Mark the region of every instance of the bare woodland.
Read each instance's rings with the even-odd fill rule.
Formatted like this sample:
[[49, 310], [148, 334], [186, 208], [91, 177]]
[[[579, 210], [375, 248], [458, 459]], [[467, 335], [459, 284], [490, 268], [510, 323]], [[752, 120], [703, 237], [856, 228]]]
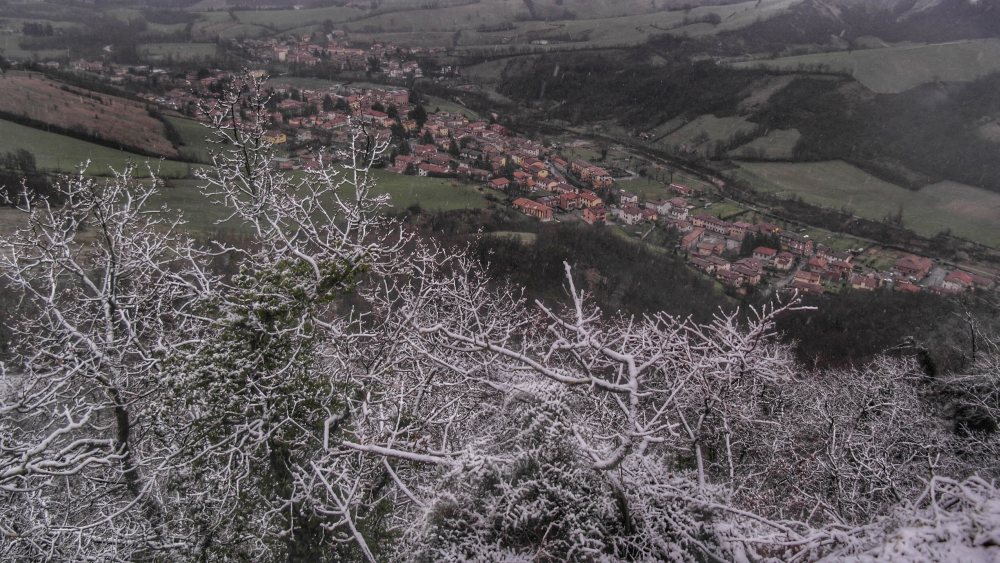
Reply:
[[[721, 313], [707, 325], [661, 314], [638, 318], [602, 313], [591, 306], [567, 265], [565, 289], [572, 297], [570, 308], [524, 301], [517, 289], [487, 278], [481, 265], [464, 253], [419, 240], [381, 212], [389, 202], [372, 194], [368, 171], [382, 147], [359, 131], [353, 147], [329, 166], [298, 179], [275, 172], [255, 112], [263, 108], [258, 81], [250, 78], [217, 102], [215, 167], [202, 178], [206, 196], [223, 203], [248, 233], [246, 244], [203, 243], [190, 238], [177, 214], [148, 205], [157, 183], [135, 180], [127, 169], [107, 183], [73, 176], [58, 186], [66, 201], [58, 207], [27, 198], [20, 202], [29, 224], [3, 240], [2, 274], [22, 297], [16, 348], [0, 382], [0, 559], [11, 560], [608, 561], [990, 560], [1000, 558], [1000, 495], [996, 488], [1000, 407], [1000, 355], [991, 336], [980, 334], [973, 373], [929, 379], [910, 358], [887, 356], [855, 370], [819, 371], [795, 364], [788, 346], [774, 338], [774, 318], [800, 305], [793, 300], [742, 317]], [[945, 403], [963, 405], [983, 420], [981, 427], [956, 427], [940, 412]]]

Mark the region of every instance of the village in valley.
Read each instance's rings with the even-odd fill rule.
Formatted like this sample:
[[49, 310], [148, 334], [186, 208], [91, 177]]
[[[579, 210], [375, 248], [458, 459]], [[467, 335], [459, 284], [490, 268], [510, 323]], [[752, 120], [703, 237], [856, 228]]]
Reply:
[[[731, 208], [723, 217], [712, 204], [726, 201], [726, 182], [717, 178], [673, 181], [662, 176], [666, 168], [631, 154], [611, 164], [600, 163], [608, 151], [587, 160], [579, 149], [593, 144], [584, 139], [565, 138], [556, 143], [531, 139], [507, 129], [495, 113], [487, 119], [454, 104], [442, 110], [438, 100], [413, 101], [404, 80], [424, 76], [416, 57], [428, 54], [421, 50], [374, 43], [365, 49], [353, 47], [334, 34], [316, 34], [264, 40], [242, 40], [234, 46], [251, 60], [308, 68], [321, 63], [383, 79], [399, 86], [327, 81], [325, 87], [297, 86], [275, 80], [268, 84], [268, 130], [263, 138], [277, 149], [276, 167], [289, 171], [318, 168], [350, 143], [353, 127], [360, 127], [365, 134], [392, 147], [379, 164], [398, 174], [445, 178], [478, 186], [524, 214], [540, 221], [582, 222], [591, 225], [605, 225], [641, 239], [658, 229], [668, 234], [663, 249], [684, 255], [689, 266], [711, 277], [732, 293], [743, 295], [755, 291], [795, 291], [801, 294], [890, 289], [897, 291], [951, 294], [994, 288], [994, 278], [938, 263], [930, 258], [887, 249], [869, 243], [822, 231], [829, 240], [816, 240], [799, 225], [790, 225], [747, 208]], [[86, 73], [115, 84], [156, 83], [159, 93], [140, 94], [140, 98], [167, 111], [205, 121], [218, 117], [204, 111], [203, 101], [226, 86], [233, 76], [230, 71], [202, 69], [179, 75], [148, 66], [124, 66], [81, 60], [70, 63], [68, 70]], [[659, 169], [659, 180], [650, 180], [647, 168]], [[629, 187], [643, 183], [642, 196]], [[445, 68], [432, 71], [446, 74], [453, 70]]]
[[[313, 132], [342, 128], [352, 120], [378, 139], [398, 141], [385, 166], [398, 174], [453, 178], [480, 185], [503, 195], [513, 208], [539, 221], [581, 221], [587, 224], [665, 230], [676, 236], [675, 250], [686, 255], [689, 265], [741, 295], [760, 286], [805, 294], [844, 290], [873, 291], [884, 288], [913, 293], [925, 291], [947, 294], [994, 288], [995, 281], [989, 277], [938, 265], [931, 258], [901, 253], [881, 269], [872, 266], [866, 249], [838, 250], [772, 221], [727, 221], [707, 211], [725, 190], [724, 185], [691, 186], [664, 181], [661, 198], [642, 198], [622, 187], [639, 177], [635, 172], [621, 168], [609, 169], [512, 132], [500, 124], [454, 112], [438, 111], [428, 114], [411, 104], [406, 89], [336, 89], [328, 91], [302, 91], [303, 102], [288, 98], [278, 103], [269, 137], [275, 144], [312, 139]], [[317, 166], [317, 158], [299, 148], [296, 160], [281, 160], [279, 165], [288, 169]], [[288, 95], [286, 89], [276, 89], [276, 96]], [[324, 111], [331, 101], [338, 110]], [[876, 262], [886, 260], [884, 249]]]

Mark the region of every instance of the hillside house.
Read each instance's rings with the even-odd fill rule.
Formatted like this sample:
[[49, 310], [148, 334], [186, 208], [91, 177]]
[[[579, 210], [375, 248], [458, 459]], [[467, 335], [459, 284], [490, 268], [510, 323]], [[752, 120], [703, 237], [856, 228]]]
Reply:
[[634, 225], [639, 223], [643, 220], [642, 214], [640, 209], [634, 205], [626, 205], [620, 212], [620, 216], [623, 223], [629, 225]]
[[744, 258], [736, 261], [733, 265], [733, 270], [741, 274], [744, 278], [746, 285], [755, 286], [759, 284], [761, 280], [763, 271], [763, 265], [760, 260], [753, 258]]
[[572, 192], [560, 193], [558, 199], [558, 208], [562, 211], [566, 212], [578, 209], [578, 197], [576, 193]]
[[441, 177], [449, 175], [449, 169], [443, 166], [429, 163], [420, 163], [417, 167], [417, 175], [423, 177]]
[[806, 256], [814, 254], [814, 241], [807, 237], [783, 230], [779, 235], [782, 248], [795, 254]]
[[788, 252], [781, 252], [774, 258], [773, 265], [775, 269], [783, 271], [788, 271], [795, 265], [795, 256]]
[[679, 184], [673, 183], [669, 186], [674, 192], [682, 196], [688, 197], [693, 195], [694, 191], [692, 188]]
[[767, 235], [778, 234], [782, 232], [782, 228], [776, 224], [770, 223], [758, 223], [754, 226], [757, 232], [763, 235]]
[[489, 187], [502, 191], [506, 191], [510, 186], [510, 182], [507, 178], [501, 177], [489, 181]]
[[746, 285], [746, 280], [744, 275], [738, 271], [734, 270], [728, 270], [724, 271], [716, 271], [716, 277], [721, 284], [727, 287], [736, 288], [740, 288]]
[[602, 205], [596, 205], [594, 206], [589, 206], [584, 208], [582, 213], [583, 221], [591, 225], [598, 224], [602, 224], [606, 222], [606, 208]]
[[921, 280], [928, 276], [934, 265], [932, 260], [928, 258], [911, 255], [907, 255], [897, 260], [892, 269], [904, 276], [917, 280]]
[[801, 270], [794, 274], [793, 281], [822, 290], [822, 280], [820, 274]]
[[589, 174], [592, 168], [595, 168], [589, 162], [577, 159], [572, 161], [570, 164], [570, 172], [586, 182], [590, 180]]
[[578, 200], [581, 207], [594, 207], [599, 205], [603, 205], [603, 200], [593, 192], [585, 189], [578, 194]]
[[727, 235], [729, 231], [729, 223], [714, 216], [699, 214], [692, 217], [692, 222], [695, 227], [702, 227], [709, 231], [723, 235]]
[[619, 195], [620, 201], [620, 205], [623, 207], [630, 205], [638, 206], [638, 201], [639, 199], [637, 195], [633, 193], [625, 191], [621, 191]]
[[828, 270], [828, 262], [825, 258], [818, 256], [812, 256], [809, 260], [807, 264], [807, 268], [811, 271], [819, 273], [822, 273]]
[[974, 287], [974, 277], [969, 273], [958, 270], [949, 273], [942, 282], [941, 288], [944, 292], [953, 293], [963, 292]]
[[862, 291], [874, 291], [879, 287], [880, 281], [878, 277], [860, 274], [851, 275], [850, 284], [852, 289]]
[[725, 250], [725, 242], [715, 239], [711, 239], [706, 237], [696, 244], [694, 253], [701, 256], [721, 255]]
[[548, 221], [552, 220], [553, 212], [549, 206], [524, 198], [518, 198], [513, 203], [514, 207], [526, 215], [537, 218], [542, 221]]
[[700, 227], [693, 227], [691, 231], [680, 240], [680, 247], [686, 251], [690, 251], [696, 247], [696, 246], [701, 240], [705, 232], [704, 228]]
[[778, 251], [772, 248], [762, 246], [754, 249], [752, 253], [753, 257], [765, 263], [769, 263], [775, 259], [778, 253]]
[[593, 167], [589, 172], [589, 181], [592, 187], [596, 189], [609, 188], [613, 186], [614, 182], [612, 175], [605, 169], [600, 167]]
[[671, 204], [669, 200], [658, 199], [645, 202], [644, 206], [648, 209], [654, 210], [660, 215], [665, 215], [669, 212], [671, 208]]

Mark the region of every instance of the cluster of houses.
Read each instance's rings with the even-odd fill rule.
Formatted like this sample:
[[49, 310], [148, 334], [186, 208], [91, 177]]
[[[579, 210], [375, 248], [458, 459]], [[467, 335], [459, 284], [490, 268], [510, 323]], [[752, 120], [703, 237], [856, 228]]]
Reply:
[[[855, 261], [852, 253], [833, 249], [816, 243], [807, 236], [783, 229], [771, 223], [728, 222], [713, 216], [699, 214], [690, 218], [690, 231], [685, 223], [679, 224], [679, 229], [684, 233], [679, 246], [687, 252], [693, 267], [717, 278], [723, 285], [734, 288], [752, 287], [763, 281], [762, 271], [770, 271], [784, 284], [783, 289], [804, 294], [817, 294], [849, 287], [854, 290], [871, 291], [886, 288], [909, 293], [928, 291], [939, 293], [953, 293], [994, 287], [995, 279], [958, 270], [946, 271], [932, 280], [930, 273], [938, 267], [931, 258], [909, 255], [901, 256], [888, 271], [880, 271]], [[767, 240], [771, 246], [761, 245], [753, 249], [751, 256], [731, 261], [727, 258], [739, 254], [746, 236], [754, 236], [756, 241]]]
[[327, 35], [307, 34], [267, 39], [244, 39], [237, 42], [235, 47], [248, 59], [260, 64], [279, 63], [308, 67], [320, 65], [329, 65], [339, 70], [352, 71], [362, 71], [380, 74], [392, 79], [420, 78], [424, 75], [415, 57], [425, 54], [427, 49], [404, 47], [389, 44], [375, 43], [363, 48], [352, 46], [343, 40], [343, 32], [336, 31]]
[[[65, 64], [55, 61], [49, 61], [38, 63], [40, 67], [56, 70], [68, 70], [76, 72], [83, 72], [99, 76], [103, 80], [111, 84], [120, 85], [129, 83], [142, 84], [148, 83], [152, 79], [167, 84], [175, 82], [180, 86], [186, 79], [177, 79], [166, 69], [148, 65], [138, 64], [126, 65], [95, 60], [77, 59]], [[194, 79], [193, 72], [189, 78]]]
[[[443, 111], [428, 115], [422, 127], [407, 115], [411, 109], [408, 90], [388, 88], [351, 88], [337, 86], [322, 90], [299, 90], [297, 98], [289, 97], [289, 88], [275, 87], [271, 93], [277, 98], [265, 139], [274, 144], [307, 143], [323, 132], [330, 143], [348, 139], [350, 119], [365, 126], [367, 132], [384, 141], [392, 137], [391, 128], [397, 124], [417, 140], [408, 142], [389, 167], [397, 173], [423, 176], [458, 177], [481, 183], [514, 197], [513, 206], [524, 214], [545, 221], [554, 219], [556, 213], [578, 213], [586, 224], [599, 224], [612, 220], [625, 225], [653, 222], [680, 234], [680, 246], [694, 268], [741, 292], [760, 284], [770, 275], [785, 289], [807, 294], [846, 288], [868, 291], [889, 287], [897, 291], [914, 293], [925, 291], [947, 294], [993, 288], [994, 279], [960, 270], [945, 271], [928, 258], [910, 255], [902, 257], [884, 272], [857, 263], [851, 253], [830, 249], [805, 236], [770, 223], [730, 222], [711, 215], [694, 213], [688, 199], [696, 190], [680, 184], [670, 184], [675, 197], [643, 201], [635, 194], [615, 188], [615, 179], [607, 169], [582, 160], [567, 160], [532, 140], [513, 135], [501, 125]], [[175, 87], [161, 95], [145, 95], [146, 100], [176, 111], [190, 111], [213, 86], [231, 78], [231, 73], [219, 70], [172, 77], [160, 69], [78, 60], [69, 64], [71, 68], [100, 75], [111, 81], [146, 80], [155, 75], [160, 84], [175, 82]], [[251, 47], [268, 50], [276, 60], [290, 62], [307, 53], [320, 56], [350, 64], [393, 53], [393, 48], [376, 45], [367, 51], [345, 47], [333, 40], [320, 46], [303, 37], [297, 40], [250, 42]], [[312, 168], [320, 165], [314, 149], [303, 147], [292, 151], [289, 158], [277, 159], [280, 169]], [[739, 256], [748, 235], [769, 243], [753, 249], [752, 256]], [[617, 205], [607, 204], [597, 193], [614, 194]], [[337, 109], [326, 108], [330, 100], [336, 100]]]
[[[692, 213], [694, 206], [678, 194], [692, 195], [694, 191], [683, 185], [671, 184], [677, 197], [640, 202], [637, 195], [619, 189], [617, 194], [618, 204], [609, 209], [601, 201], [592, 207], [582, 206], [584, 220], [589, 223], [603, 222], [610, 216], [621, 224], [634, 225], [643, 222], [655, 222], [680, 234], [679, 248], [687, 255], [691, 267], [715, 278], [723, 285], [740, 292], [763, 283], [770, 277], [785, 290], [809, 295], [849, 288], [861, 291], [872, 291], [884, 288], [913, 293], [924, 291], [947, 294], [994, 288], [995, 279], [959, 270], [943, 271], [930, 258], [908, 255], [899, 258], [888, 271], [880, 271], [859, 263], [854, 254], [818, 244], [809, 237], [767, 222], [751, 223], [740, 221], [730, 222], [711, 215]], [[556, 198], [545, 196], [536, 199], [518, 198], [512, 204], [527, 215], [543, 220], [551, 220], [556, 212], [569, 212], [575, 208], [562, 202], [584, 199], [583, 192], [561, 194]], [[751, 243], [762, 242], [747, 257], [746, 238], [752, 236]], [[935, 277], [930, 274], [937, 269], [941, 270]]]
[[484, 183], [489, 187], [512, 196], [543, 193], [533, 199], [515, 198], [515, 208], [541, 220], [551, 220], [555, 212], [582, 211], [584, 220], [592, 224], [606, 221], [607, 212], [604, 201], [593, 191], [612, 187], [615, 181], [605, 169], [580, 160], [570, 162], [554, 154], [537, 142], [511, 134], [501, 125], [480, 120], [471, 120], [463, 114], [440, 112], [429, 115], [418, 137], [419, 143], [413, 145], [409, 154], [396, 156], [391, 168], [398, 173], [424, 176], [461, 177]]

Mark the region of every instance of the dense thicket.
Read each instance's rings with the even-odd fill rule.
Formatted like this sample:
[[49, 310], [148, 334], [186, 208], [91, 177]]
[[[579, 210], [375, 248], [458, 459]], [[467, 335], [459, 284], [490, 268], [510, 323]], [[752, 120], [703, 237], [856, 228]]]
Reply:
[[724, 294], [713, 281], [691, 270], [681, 257], [663, 248], [646, 244], [636, 239], [628, 239], [607, 229], [568, 223], [539, 223], [501, 208], [486, 210], [465, 210], [442, 212], [421, 212], [409, 216], [409, 222], [426, 235], [447, 244], [462, 245], [473, 239], [472, 251], [495, 279], [511, 282], [522, 288], [529, 300], [541, 299], [548, 302], [565, 303], [569, 296], [565, 290], [565, 264], [570, 264], [582, 277], [579, 283], [588, 291], [593, 302], [608, 313], [623, 312], [640, 315], [662, 311], [682, 317], [692, 316], [701, 321], [709, 320], [720, 308], [731, 309], [736, 302]]
[[797, 129], [804, 134], [795, 150], [796, 158], [806, 160], [843, 159], [850, 160], [904, 185], [917, 187], [946, 178], [994, 190], [1000, 190], [1000, 163], [995, 157], [998, 145], [981, 137], [976, 130], [982, 117], [996, 114], [1000, 107], [994, 92], [1000, 85], [1000, 75], [992, 75], [965, 85], [925, 85], [899, 94], [887, 95], [867, 95], [845, 82], [806, 78], [798, 79], [770, 99], [768, 106], [753, 118], [768, 127]]
[[620, 311], [638, 315], [660, 311], [684, 317], [690, 315], [701, 321], [709, 320], [721, 307], [730, 308], [734, 303], [719, 290], [714, 282], [692, 271], [679, 256], [669, 254], [660, 248], [649, 247], [635, 240], [626, 240], [604, 229], [578, 225], [546, 225], [537, 229], [535, 241], [526, 243], [516, 237], [502, 236], [483, 237], [476, 243], [476, 255], [486, 264], [489, 272], [526, 288], [526, 297], [556, 302], [567, 299], [564, 285], [565, 273], [564, 264], [569, 263], [581, 276], [580, 285], [591, 293], [596, 303], [609, 312]]
[[777, 326], [795, 346], [799, 360], [808, 365], [835, 367], [863, 364], [882, 354], [893, 351], [905, 355], [922, 355], [927, 372], [938, 374], [968, 369], [974, 347], [969, 329], [969, 322], [975, 322], [977, 326], [997, 326], [1000, 319], [996, 304], [985, 298], [961, 300], [929, 294], [905, 294], [887, 291], [879, 292], [847, 291], [839, 294], [808, 297], [803, 302], [817, 309], [790, 313], [778, 319]]
[[501, 93], [526, 102], [541, 101], [551, 103], [550, 116], [576, 122], [586, 122], [613, 119], [630, 126], [649, 127], [680, 115], [692, 117], [708, 113], [727, 115], [733, 114], [750, 84], [765, 73], [755, 70], [737, 70], [719, 66], [709, 61], [693, 62], [682, 61], [656, 66], [621, 55], [575, 53], [571, 55], [549, 55], [535, 59], [529, 64], [510, 64], [499, 87]]

